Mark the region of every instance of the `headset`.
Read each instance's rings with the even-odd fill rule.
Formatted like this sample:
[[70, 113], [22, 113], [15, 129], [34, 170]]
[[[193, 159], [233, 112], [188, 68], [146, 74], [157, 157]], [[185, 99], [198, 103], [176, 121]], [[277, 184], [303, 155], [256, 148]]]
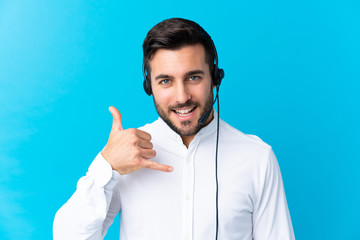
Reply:
[[[219, 130], [219, 117], [220, 113], [219, 104], [219, 93], [218, 95], [220, 85], [224, 76], [224, 70], [218, 67], [218, 57], [216, 49], [214, 43], [210, 37], [211, 46], [213, 50], [214, 56], [214, 66], [211, 74], [213, 83], [216, 88], [216, 96], [213, 101], [213, 106], [217, 99], [217, 107], [218, 111], [217, 118], [217, 128], [216, 143], [215, 166], [216, 193], [216, 228], [215, 239], [218, 240], [218, 227], [219, 223], [218, 210], [218, 174], [217, 167], [218, 159], [217, 161], [218, 155]], [[146, 94], [150, 96], [152, 94], [151, 81], [148, 77], [145, 67], [145, 59], [143, 59], [142, 71], [144, 77], [143, 86]], [[201, 126], [203, 126], [209, 115], [212, 111], [212, 108], [205, 113], [204, 113], [198, 121]]]

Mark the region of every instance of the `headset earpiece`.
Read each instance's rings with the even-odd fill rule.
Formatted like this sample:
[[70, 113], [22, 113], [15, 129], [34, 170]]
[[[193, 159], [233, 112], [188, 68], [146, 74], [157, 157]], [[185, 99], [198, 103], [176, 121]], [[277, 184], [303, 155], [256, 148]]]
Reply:
[[218, 67], [218, 57], [216, 48], [213, 41], [211, 39], [211, 45], [213, 50], [214, 58], [214, 67], [212, 76], [213, 78], [213, 82], [214, 86], [219, 87], [221, 83], [223, 78], [224, 78], [224, 70]]
[[143, 63], [142, 69], [144, 78], [143, 85], [144, 90], [146, 93], [146, 94], [150, 96], [152, 93], [151, 84], [149, 78], [148, 80], [148, 76], [145, 68], [145, 64]]
[[214, 86], [219, 87], [223, 78], [224, 78], [224, 70], [217, 67], [217, 63], [214, 67], [213, 78], [213, 82]]
[[145, 91], [147, 94], [148, 95], [150, 96], [152, 94], [151, 83], [150, 85], [147, 79], [148, 78], [145, 78], [143, 82], [143, 86]]

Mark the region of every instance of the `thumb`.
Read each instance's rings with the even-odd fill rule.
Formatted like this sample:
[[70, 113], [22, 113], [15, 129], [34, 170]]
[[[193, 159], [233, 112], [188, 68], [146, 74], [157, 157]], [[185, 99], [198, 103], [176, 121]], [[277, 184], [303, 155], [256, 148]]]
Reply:
[[123, 130], [122, 123], [122, 118], [120, 113], [119, 110], [112, 106], [110, 106], [109, 109], [110, 113], [111, 112], [113, 119], [112, 130]]

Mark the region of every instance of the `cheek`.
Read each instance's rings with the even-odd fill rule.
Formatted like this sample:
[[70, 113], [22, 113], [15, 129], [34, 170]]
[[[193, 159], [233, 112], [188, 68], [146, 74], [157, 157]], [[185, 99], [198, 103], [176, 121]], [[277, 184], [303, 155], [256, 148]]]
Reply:
[[166, 109], [171, 105], [171, 103], [172, 95], [166, 91], [154, 91], [153, 94], [154, 100], [161, 108]]
[[209, 97], [212, 96], [212, 86], [208, 85], [204, 86], [202, 88], [198, 89], [197, 94], [197, 100], [202, 101], [204, 101], [208, 100]]

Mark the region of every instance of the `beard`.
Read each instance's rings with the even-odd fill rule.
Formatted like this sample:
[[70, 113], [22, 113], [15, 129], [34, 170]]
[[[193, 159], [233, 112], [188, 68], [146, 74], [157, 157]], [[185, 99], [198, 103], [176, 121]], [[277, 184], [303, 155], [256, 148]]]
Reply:
[[[181, 136], [191, 136], [197, 134], [203, 126], [198, 123], [198, 118], [194, 124], [191, 120], [182, 121], [180, 122], [181, 126], [182, 127], [178, 127], [170, 120], [169, 116], [170, 112], [174, 109], [182, 108], [187, 107], [194, 107], [198, 108], [201, 106], [200, 103], [189, 100], [186, 102], [182, 104], [178, 104], [173, 106], [168, 107], [167, 112], [159, 106], [153, 97], [154, 103], [154, 104], [159, 115], [168, 126], [174, 131]], [[200, 118], [207, 112], [211, 110], [213, 105], [213, 94], [211, 90], [211, 93], [206, 100], [204, 108], [201, 111]]]

